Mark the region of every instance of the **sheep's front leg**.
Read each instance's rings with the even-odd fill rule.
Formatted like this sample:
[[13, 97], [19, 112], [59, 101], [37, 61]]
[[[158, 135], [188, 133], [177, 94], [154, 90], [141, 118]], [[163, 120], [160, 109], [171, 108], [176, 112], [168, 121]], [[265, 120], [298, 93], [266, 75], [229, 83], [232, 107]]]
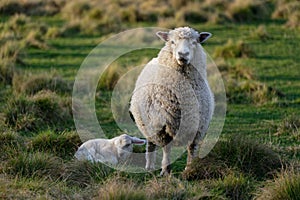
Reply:
[[149, 170], [153, 170], [155, 169], [156, 153], [156, 145], [153, 143], [149, 141], [147, 141], [146, 152], [146, 167], [145, 165], [146, 170], [151, 171]]
[[162, 169], [160, 174], [161, 176], [168, 175], [170, 173], [171, 169], [170, 163], [170, 159], [171, 145], [170, 144], [163, 146], [163, 154], [162, 165]]
[[197, 155], [200, 139], [201, 134], [199, 133], [197, 133], [192, 143], [190, 144], [189, 145], [187, 149], [188, 153], [187, 162], [186, 169], [185, 167], [186, 171], [190, 166], [193, 160], [193, 159], [197, 157]]

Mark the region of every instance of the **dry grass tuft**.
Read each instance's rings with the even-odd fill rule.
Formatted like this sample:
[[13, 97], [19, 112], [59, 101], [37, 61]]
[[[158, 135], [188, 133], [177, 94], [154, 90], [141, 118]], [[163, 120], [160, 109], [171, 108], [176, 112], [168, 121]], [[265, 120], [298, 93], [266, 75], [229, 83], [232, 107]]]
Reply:
[[149, 199], [159, 199], [163, 198], [170, 199], [185, 199], [189, 196], [188, 191], [186, 183], [178, 179], [173, 176], [168, 176], [170, 177], [164, 177], [160, 179], [152, 179], [147, 182], [145, 188], [145, 190]]
[[243, 172], [254, 176], [258, 179], [263, 179], [268, 177], [272, 177], [273, 173], [282, 168], [282, 162], [278, 154], [276, 153], [269, 147], [267, 145], [261, 144], [251, 139], [244, 138], [237, 136], [231, 136], [228, 140], [224, 141], [219, 141], [211, 152], [211, 156], [216, 157], [216, 159], [223, 161], [228, 166], [231, 168], [235, 168], [239, 169]]
[[3, 162], [1, 167], [0, 165], [0, 172], [4, 171], [3, 170], [4, 161], [8, 160], [10, 158], [21, 150], [25, 149], [23, 138], [21, 138], [17, 133], [7, 130], [0, 133], [0, 141], [1, 141], [0, 146], [2, 153], [1, 151], [0, 157], [0, 161]]
[[122, 75], [123, 75], [125, 71], [124, 67], [116, 63], [111, 65], [104, 71], [104, 72], [100, 78], [98, 85], [98, 88], [104, 90], [111, 90], [114, 88], [118, 81], [121, 76]]
[[37, 150], [50, 153], [63, 158], [65, 159], [72, 158], [78, 147], [82, 144], [81, 140], [76, 132], [65, 132], [58, 134], [50, 131], [46, 131], [41, 133], [40, 133], [36, 136], [27, 144], [27, 148], [32, 151], [37, 151]]
[[110, 200], [114, 199], [116, 200], [120, 199], [129, 200], [144, 200], [149, 199], [146, 194], [142, 187], [137, 183], [130, 179], [131, 180], [125, 180], [119, 177], [115, 177], [105, 181], [100, 187], [98, 193], [98, 195], [99, 199], [106, 200]]
[[84, 161], [72, 160], [65, 164], [65, 170], [63, 174], [63, 179], [69, 186], [86, 187], [93, 184], [93, 183], [98, 182], [104, 181], [113, 171], [112, 169], [101, 163], [92, 163], [88, 161]]
[[47, 15], [48, 16], [52, 16], [58, 13], [59, 12], [61, 7], [65, 2], [64, 0], [49, 0], [45, 1], [41, 0], [28, 1], [10, 0], [5, 0], [0, 2], [0, 13], [7, 15], [11, 15], [19, 13], [35, 16], [43, 16]]
[[14, 77], [13, 82], [13, 88], [16, 93], [20, 94], [33, 95], [37, 93], [42, 90], [46, 90], [54, 92], [65, 95], [66, 94], [70, 94], [72, 90], [72, 84], [64, 80], [54, 72], [46, 74], [46, 73], [42, 74], [20, 75]]
[[286, 26], [294, 28], [296, 28], [300, 26], [300, 13], [299, 15], [300, 9], [300, 2], [298, 1], [291, 1], [285, 0], [281, 0], [276, 2], [276, 8], [272, 15], [272, 18], [277, 19], [283, 19], [287, 20], [286, 25]]
[[13, 79], [16, 72], [16, 69], [14, 60], [10, 59], [3, 59], [0, 63], [0, 83], [9, 84], [7, 85], [12, 85]]
[[254, 57], [255, 55], [255, 54], [248, 44], [244, 43], [243, 41], [239, 41], [235, 43], [234, 43], [232, 39], [229, 39], [225, 45], [216, 48], [214, 53], [214, 57], [231, 58], [241, 58], [241, 57], [245, 58]]
[[191, 167], [182, 172], [182, 177], [187, 180], [200, 180], [220, 178], [224, 177], [224, 176], [230, 172], [230, 170], [226, 164], [222, 161], [218, 160], [211, 156], [208, 156], [202, 159], [198, 158], [197, 158], [192, 162]]
[[264, 83], [258, 81], [254, 75], [253, 71], [249, 68], [238, 63], [232, 66], [228, 64], [223, 60], [217, 62], [217, 65], [221, 72], [225, 82], [226, 91], [226, 95], [229, 101], [233, 103], [252, 103], [256, 105], [262, 105], [271, 102], [271, 103], [276, 102], [279, 98], [284, 97], [284, 94], [276, 89], [268, 86]]
[[24, 152], [20, 152], [19, 154], [15, 155], [9, 159], [5, 165], [5, 173], [16, 176], [16, 175], [27, 178], [42, 177], [48, 178], [52, 180], [57, 180], [61, 175], [63, 171], [63, 164], [61, 159], [50, 154], [42, 152], [36, 152], [32, 153]]
[[74, 126], [73, 123], [73, 119], [71, 113], [71, 103], [69, 99], [59, 97], [56, 93], [49, 91], [42, 90], [36, 94], [30, 97], [22, 95], [20, 96], [13, 96], [8, 102], [6, 108], [4, 112], [5, 117], [5, 121], [7, 125], [17, 131], [26, 132], [35, 132], [40, 130], [44, 130], [50, 128], [57, 131], [62, 130], [69, 129]]
[[256, 194], [256, 198], [254, 199], [261, 200], [284, 200], [282, 199], [289, 200], [297, 200], [299, 199], [300, 189], [300, 172], [295, 169], [290, 169], [281, 172], [278, 175], [274, 180], [270, 181], [268, 181], [266, 185], [262, 188], [261, 189], [260, 193]]
[[274, 152], [271, 148], [265, 145], [257, 143], [253, 140], [245, 138], [238, 136], [231, 136], [229, 139], [218, 142], [214, 148], [205, 158], [201, 159], [195, 159], [191, 165], [190, 169], [183, 172], [183, 178], [186, 178], [188, 180], [194, 180], [213, 179], [218, 178], [222, 179], [234, 172], [239, 171], [246, 174], [250, 176], [254, 176], [258, 180], [267, 178], [272, 177], [272, 175], [282, 167], [282, 163], [280, 158], [278, 154]]
[[254, 188], [253, 183], [253, 182], [250, 177], [244, 176], [246, 175], [233, 173], [226, 176], [222, 179], [219, 179], [213, 183], [213, 190], [215, 193], [222, 194], [229, 199], [236, 200], [241, 200], [239, 199], [248, 200], [253, 199], [251, 194]]
[[261, 26], [258, 26], [255, 30], [251, 32], [251, 37], [255, 39], [258, 39], [262, 41], [266, 41], [270, 39], [272, 39], [272, 38], [268, 32], [267, 31], [266, 27], [263, 25], [259, 25]]
[[248, 22], [260, 20], [265, 19], [269, 19], [272, 11], [272, 4], [267, 0], [234, 0], [228, 7], [227, 13], [230, 18], [235, 22]]

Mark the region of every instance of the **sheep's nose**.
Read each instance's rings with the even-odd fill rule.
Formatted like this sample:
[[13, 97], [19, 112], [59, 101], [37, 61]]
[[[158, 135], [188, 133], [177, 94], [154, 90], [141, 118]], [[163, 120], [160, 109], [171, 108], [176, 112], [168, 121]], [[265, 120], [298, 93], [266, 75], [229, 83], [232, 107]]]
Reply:
[[189, 52], [178, 52], [179, 57], [184, 58], [186, 58], [189, 54]]

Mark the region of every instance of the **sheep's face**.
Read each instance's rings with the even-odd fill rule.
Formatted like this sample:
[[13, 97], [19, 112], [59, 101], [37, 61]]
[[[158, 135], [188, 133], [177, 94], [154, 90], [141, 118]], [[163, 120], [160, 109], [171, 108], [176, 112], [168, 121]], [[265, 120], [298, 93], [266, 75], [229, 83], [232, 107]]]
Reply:
[[199, 34], [198, 32], [191, 28], [187, 27], [182, 27], [184, 28], [177, 28], [168, 32], [157, 32], [157, 34], [162, 40], [166, 42], [166, 44], [170, 49], [172, 52], [173, 58], [176, 59], [177, 63], [182, 66], [190, 64], [191, 60], [192, 60], [195, 53], [194, 53], [197, 48], [197, 46], [205, 41], [210, 37], [211, 37], [211, 33], [206, 32], [202, 32]]
[[120, 135], [122, 136], [117, 137], [114, 143], [118, 150], [118, 156], [123, 159], [125, 159], [132, 153], [133, 149], [133, 144], [140, 145], [141, 145], [145, 144], [145, 140], [140, 139], [135, 137], [132, 137], [126, 134]]

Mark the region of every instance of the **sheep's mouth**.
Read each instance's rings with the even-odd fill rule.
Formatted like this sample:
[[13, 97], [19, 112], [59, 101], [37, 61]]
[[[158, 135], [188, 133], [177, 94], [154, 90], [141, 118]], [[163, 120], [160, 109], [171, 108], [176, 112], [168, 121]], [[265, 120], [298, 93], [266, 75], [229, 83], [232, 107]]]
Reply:
[[189, 64], [189, 60], [185, 58], [179, 58], [177, 61], [179, 65], [184, 66], [184, 65], [188, 65]]

